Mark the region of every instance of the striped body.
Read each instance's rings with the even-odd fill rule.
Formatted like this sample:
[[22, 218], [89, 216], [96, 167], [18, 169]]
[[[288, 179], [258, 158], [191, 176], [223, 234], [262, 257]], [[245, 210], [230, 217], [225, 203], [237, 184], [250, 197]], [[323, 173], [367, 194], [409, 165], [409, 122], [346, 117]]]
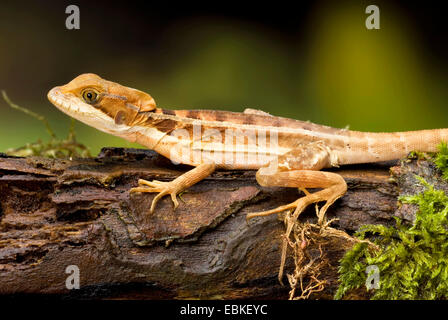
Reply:
[[[269, 163], [272, 159], [313, 142], [320, 142], [327, 147], [332, 160], [331, 165], [340, 165], [391, 160], [404, 157], [411, 151], [434, 152], [441, 140], [448, 140], [448, 129], [442, 129], [387, 133], [371, 133], [332, 128], [307, 122], [274, 116], [258, 111], [240, 113], [234, 112], [207, 110], [169, 110], [157, 108], [151, 96], [138, 90], [126, 87], [103, 79], [93, 74], [83, 74], [64, 86], [52, 89], [48, 95], [51, 102], [65, 113], [100, 130], [143, 145], [177, 162], [196, 166], [204, 162], [219, 159], [243, 159], [243, 161], [216, 161], [217, 167], [227, 169], [257, 169]], [[98, 100], [89, 104], [84, 101], [82, 96], [88, 88], [98, 92]]]
[[[374, 162], [396, 159], [406, 156], [410, 151], [415, 150], [427, 152], [434, 152], [441, 140], [448, 140], [448, 129], [385, 133], [377, 133], [353, 131], [344, 129], [338, 129], [301, 121], [267, 115], [205, 110], [171, 110], [157, 109], [153, 112], [148, 112], [145, 124], [132, 129], [135, 134], [135, 141], [152, 149], [170, 158], [169, 150], [181, 145], [192, 155], [196, 152], [223, 152], [225, 158], [230, 152], [236, 157], [249, 158], [251, 154], [266, 154], [268, 157], [252, 157], [264, 161], [246, 162], [243, 166], [233, 165], [220, 167], [230, 169], [256, 169], [268, 163], [273, 157], [281, 155], [308, 143], [319, 141], [328, 146], [335, 155], [337, 165]], [[244, 140], [237, 144], [237, 139], [227, 141], [225, 134], [230, 131], [243, 134]], [[218, 132], [221, 138], [217, 141], [206, 141], [207, 133], [210, 129]], [[187, 137], [183, 136], [177, 137], [173, 132], [182, 128], [188, 132]], [[270, 144], [270, 137], [278, 136], [278, 146], [274, 143]], [[188, 164], [197, 165], [192, 156]]]

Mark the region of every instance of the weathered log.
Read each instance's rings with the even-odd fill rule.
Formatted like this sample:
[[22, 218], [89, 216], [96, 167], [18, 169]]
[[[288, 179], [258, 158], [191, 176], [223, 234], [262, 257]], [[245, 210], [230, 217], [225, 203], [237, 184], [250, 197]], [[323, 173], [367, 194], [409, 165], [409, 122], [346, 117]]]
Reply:
[[[3, 155], [0, 159], [0, 294], [54, 294], [72, 297], [169, 299], [174, 298], [234, 299], [245, 298], [288, 299], [289, 285], [281, 286], [277, 279], [284, 226], [275, 214], [246, 221], [245, 216], [250, 212], [266, 210], [294, 201], [301, 193], [293, 188], [263, 188], [256, 183], [254, 171], [218, 171], [180, 195], [180, 205], [174, 212], [171, 200], [168, 196], [159, 202], [153, 215], [148, 214], [154, 194], [131, 194], [127, 191], [137, 184], [137, 179], [171, 180], [187, 170], [188, 166], [175, 166], [168, 160], [150, 151], [118, 148], [105, 148], [96, 159], [55, 160], [40, 158], [16, 158]], [[367, 223], [392, 224], [397, 205], [398, 185], [390, 179], [389, 170], [391, 163], [347, 167], [335, 170], [347, 180], [349, 191], [328, 210], [328, 218], [339, 218], [332, 226], [350, 233]], [[333, 242], [325, 248], [330, 263], [321, 276], [328, 282], [324, 291], [314, 294], [312, 298], [331, 298], [337, 286], [337, 264], [350, 244]], [[80, 273], [80, 290], [69, 290], [66, 286], [66, 268], [70, 265], [78, 266]], [[314, 207], [303, 213], [301, 220], [315, 220]], [[293, 267], [289, 258], [286, 273]]]

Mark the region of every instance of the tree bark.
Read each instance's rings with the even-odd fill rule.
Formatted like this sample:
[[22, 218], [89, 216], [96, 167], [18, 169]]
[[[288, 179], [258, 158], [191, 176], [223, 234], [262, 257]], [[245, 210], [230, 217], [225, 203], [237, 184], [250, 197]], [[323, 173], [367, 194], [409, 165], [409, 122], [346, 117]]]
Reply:
[[[158, 202], [154, 215], [148, 213], [154, 194], [130, 194], [127, 190], [137, 185], [138, 178], [170, 181], [187, 170], [188, 166], [175, 166], [168, 160], [151, 151], [133, 149], [105, 148], [96, 159], [59, 160], [39, 158], [16, 158], [2, 155], [0, 159], [0, 294], [51, 295], [90, 298], [124, 298], [167, 299], [177, 298], [228, 299], [253, 298], [288, 299], [289, 285], [282, 286], [277, 279], [280, 261], [280, 254], [285, 226], [276, 215], [256, 218], [246, 222], [245, 215], [250, 212], [267, 210], [296, 200], [302, 193], [292, 188], [262, 188], [255, 181], [255, 171], [219, 171], [181, 194], [178, 208], [174, 211], [169, 195]], [[330, 207], [327, 218], [339, 218], [331, 226], [351, 233], [364, 224], [393, 224], [392, 216], [396, 214], [399, 185], [390, 179], [390, 163], [347, 167], [333, 170], [345, 178], [349, 187], [347, 194]], [[325, 289], [311, 297], [331, 299], [337, 287], [337, 262], [352, 244], [334, 242], [324, 248], [330, 263], [321, 275], [326, 281]], [[68, 290], [66, 284], [73, 272], [66, 268], [71, 265], [78, 267], [80, 279], [80, 289]], [[315, 221], [314, 205], [301, 215], [301, 220]], [[289, 257], [285, 273], [289, 272], [294, 265]], [[404, 210], [401, 216], [413, 218]]]

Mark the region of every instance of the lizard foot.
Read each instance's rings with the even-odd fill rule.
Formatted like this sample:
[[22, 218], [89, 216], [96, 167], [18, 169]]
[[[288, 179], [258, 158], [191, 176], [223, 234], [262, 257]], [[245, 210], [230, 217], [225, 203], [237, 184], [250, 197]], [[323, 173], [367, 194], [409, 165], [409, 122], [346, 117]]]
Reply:
[[[305, 193], [305, 196], [296, 200], [296, 201], [286, 205], [280, 206], [274, 209], [266, 211], [251, 213], [247, 214], [246, 219], [248, 220], [255, 217], [264, 216], [285, 211], [289, 211], [288, 212], [285, 218], [286, 230], [285, 234], [283, 238], [283, 243], [281, 256], [281, 260], [278, 277], [281, 284], [282, 282], [283, 272], [286, 259], [286, 253], [290, 236], [294, 226], [298, 220], [299, 216], [307, 206], [313, 203], [316, 203], [316, 212], [318, 219], [318, 225], [326, 227], [325, 218], [325, 214], [329, 206], [345, 193], [346, 189], [346, 184], [344, 182], [311, 194], [304, 188], [298, 188]], [[321, 202], [322, 201], [327, 201], [319, 210], [317, 207], [317, 202]]]
[[159, 192], [154, 198], [150, 210], [152, 214], [157, 203], [164, 195], [170, 195], [174, 205], [174, 211], [178, 206], [177, 195], [188, 188], [209, 175], [214, 171], [215, 167], [214, 163], [203, 163], [173, 180], [169, 182], [163, 182], [155, 180], [151, 181], [140, 179], [138, 181], [139, 186], [134, 188], [130, 189], [130, 193], [137, 192], [151, 192], [149, 193]]
[[134, 188], [130, 188], [130, 193], [139, 192], [158, 193], [154, 198], [151, 205], [150, 213], [153, 213], [157, 203], [162, 197], [166, 195], [170, 195], [174, 205], [174, 211], [179, 205], [176, 195], [180, 193], [182, 188], [177, 183], [173, 183], [173, 181], [169, 182], [163, 182], [155, 180], [149, 181], [143, 179], [139, 179], [138, 182], [139, 186]]
[[294, 209], [294, 216], [298, 217], [301, 213], [307, 206], [311, 204], [320, 202], [325, 201], [325, 204], [318, 210], [316, 212], [318, 219], [318, 224], [321, 225], [325, 223], [325, 214], [329, 206], [330, 206], [347, 191], [347, 186], [344, 180], [338, 176], [335, 176], [336, 182], [335, 184], [315, 193], [309, 193], [303, 186], [298, 188], [305, 193], [305, 196], [300, 198], [295, 201], [291, 203], [286, 205], [280, 206], [274, 209], [260, 212], [248, 213], [245, 220], [248, 220], [257, 217], [270, 215], [272, 214]]

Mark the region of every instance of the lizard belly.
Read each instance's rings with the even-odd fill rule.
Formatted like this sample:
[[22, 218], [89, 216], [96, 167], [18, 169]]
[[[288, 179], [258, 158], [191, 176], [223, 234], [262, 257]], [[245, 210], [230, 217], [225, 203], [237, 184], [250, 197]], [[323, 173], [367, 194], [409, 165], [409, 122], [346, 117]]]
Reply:
[[[161, 132], [153, 128], [135, 128], [133, 133], [134, 141], [147, 147], [172, 160], [173, 163], [178, 163], [196, 166], [205, 163], [214, 163], [218, 169], [257, 169], [268, 164], [279, 156], [288, 152], [290, 148], [275, 146], [271, 147], [267, 146], [231, 144], [202, 141], [193, 141], [187, 137], [178, 137]], [[127, 139], [131, 140], [128, 135]]]

